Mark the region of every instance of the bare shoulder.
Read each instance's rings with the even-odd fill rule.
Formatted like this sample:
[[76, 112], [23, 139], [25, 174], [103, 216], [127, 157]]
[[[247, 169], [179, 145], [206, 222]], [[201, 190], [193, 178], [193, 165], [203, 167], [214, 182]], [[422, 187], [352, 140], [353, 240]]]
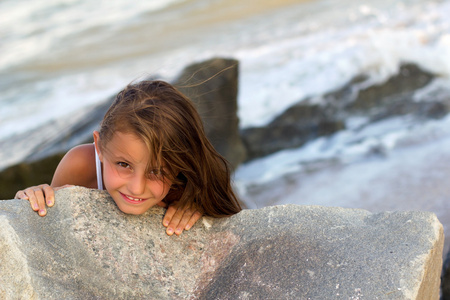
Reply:
[[77, 185], [92, 188], [96, 188], [95, 150], [95, 146], [92, 144], [84, 144], [75, 147], [68, 151], [59, 164], [55, 172], [52, 182], [52, 186], [62, 186], [66, 184]]
[[64, 158], [80, 164], [84, 164], [86, 165], [93, 161], [95, 161], [95, 148], [94, 144], [83, 144], [78, 146], [77, 146], [68, 151]]

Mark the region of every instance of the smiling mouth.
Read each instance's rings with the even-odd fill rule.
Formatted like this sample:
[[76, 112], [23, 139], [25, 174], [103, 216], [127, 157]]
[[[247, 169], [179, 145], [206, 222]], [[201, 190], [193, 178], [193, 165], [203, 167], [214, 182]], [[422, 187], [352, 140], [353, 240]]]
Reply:
[[137, 204], [137, 203], [141, 203], [147, 200], [147, 199], [140, 198], [136, 198], [126, 195], [122, 193], [120, 193], [125, 200], [130, 203]]

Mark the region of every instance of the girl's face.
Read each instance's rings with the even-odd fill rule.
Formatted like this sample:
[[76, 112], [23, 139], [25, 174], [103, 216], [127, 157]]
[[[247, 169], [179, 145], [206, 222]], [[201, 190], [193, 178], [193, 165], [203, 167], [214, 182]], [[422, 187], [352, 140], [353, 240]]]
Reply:
[[106, 189], [122, 212], [129, 214], [142, 214], [150, 208], [164, 199], [168, 192], [172, 183], [170, 179], [164, 178], [160, 175], [160, 170], [155, 170], [148, 173], [147, 168], [150, 158], [150, 154], [144, 142], [135, 134], [129, 133], [116, 132], [113, 137], [106, 145], [107, 151], [100, 152], [99, 146], [99, 136], [98, 132], [94, 132], [94, 138], [98, 153], [103, 165], [103, 181]]

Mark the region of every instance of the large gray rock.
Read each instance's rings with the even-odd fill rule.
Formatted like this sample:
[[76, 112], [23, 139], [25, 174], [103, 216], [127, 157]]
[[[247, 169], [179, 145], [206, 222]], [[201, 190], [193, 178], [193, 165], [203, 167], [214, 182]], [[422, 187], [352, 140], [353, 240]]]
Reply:
[[269, 207], [256, 210], [245, 210], [234, 216], [223, 219], [203, 218], [189, 231], [179, 236], [167, 236], [161, 223], [164, 212], [163, 208], [154, 208], [142, 216], [124, 215], [105, 192], [75, 187], [58, 191], [56, 197], [57, 202], [44, 219], [31, 211], [26, 200], [0, 200], [0, 299], [9, 299], [193, 299], [438, 299], [442, 261], [443, 231], [442, 226], [434, 214], [426, 212], [389, 212], [374, 214], [364, 210], [291, 205]]
[[173, 84], [182, 92], [189, 97], [195, 104], [204, 124], [206, 134], [216, 150], [230, 162], [232, 168], [235, 168], [246, 159], [246, 150], [239, 133], [238, 103], [237, 99], [239, 79], [239, 62], [234, 59], [214, 58], [209, 60], [187, 66]]
[[345, 129], [345, 120], [336, 115], [334, 110], [327, 109], [327, 107], [316, 104], [306, 104], [301, 102], [292, 106], [271, 122], [266, 127], [254, 127], [243, 129], [241, 133], [246, 146], [249, 159], [265, 156], [280, 150], [299, 147], [307, 142], [322, 136], [328, 136], [340, 130]]

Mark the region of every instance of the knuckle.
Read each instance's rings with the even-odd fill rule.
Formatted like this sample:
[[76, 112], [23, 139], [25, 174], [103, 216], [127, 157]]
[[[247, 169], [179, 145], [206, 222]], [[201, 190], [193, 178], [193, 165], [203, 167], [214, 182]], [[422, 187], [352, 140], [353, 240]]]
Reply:
[[203, 214], [200, 212], [199, 211], [195, 211], [194, 216], [201, 217]]
[[174, 216], [173, 216], [171, 220], [171, 224], [176, 224], [174, 223], [178, 224], [180, 222], [181, 218], [180, 216], [176, 215]]
[[38, 194], [42, 193], [42, 189], [38, 188], [34, 188], [32, 191], [37, 194]]

